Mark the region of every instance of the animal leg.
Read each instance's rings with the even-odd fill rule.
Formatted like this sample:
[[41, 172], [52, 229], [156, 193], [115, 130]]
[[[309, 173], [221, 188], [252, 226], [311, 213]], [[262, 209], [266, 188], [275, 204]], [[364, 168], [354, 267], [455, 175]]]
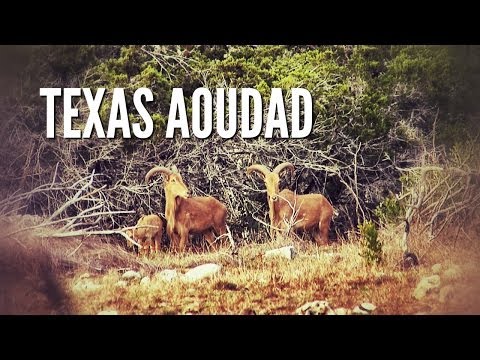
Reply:
[[179, 240], [180, 242], [179, 235], [174, 232], [172, 233], [171, 233], [169, 237], [170, 239], [170, 250], [173, 252], [177, 252], [179, 245]]
[[207, 241], [210, 249], [214, 248], [218, 248], [218, 244], [215, 241], [215, 235], [213, 231], [211, 230], [210, 230], [205, 233], [204, 232], [204, 237]]
[[145, 255], [146, 249], [146, 247], [145, 242], [139, 239], [136, 240], [141, 247], [138, 247], [138, 255], [141, 256]]
[[269, 233], [271, 240], [275, 240], [277, 233], [275, 229], [275, 226], [274, 213], [272, 209], [273, 205], [270, 205], [269, 215], [270, 221], [271, 227], [270, 225]]
[[151, 237], [148, 239], [149, 245], [149, 253], [150, 255], [154, 254], [154, 239], [155, 238]]
[[142, 252], [143, 256], [148, 256], [150, 251], [150, 240], [147, 238], [145, 238], [141, 244], [142, 246]]
[[274, 229], [274, 228], [276, 225], [275, 226], [272, 222], [269, 230], [269, 235], [272, 241], [274, 241], [276, 238], [278, 234], [277, 230]]
[[214, 229], [215, 234], [218, 239], [216, 242], [217, 246], [217, 248], [221, 246], [221, 245], [225, 245], [228, 244], [228, 233], [226, 224], [222, 224], [219, 226], [215, 226]]
[[154, 238], [155, 253], [158, 254], [160, 251], [160, 247], [162, 238], [161, 233], [157, 233]]
[[273, 225], [278, 229], [274, 229], [274, 238], [272, 239], [276, 240], [280, 235], [282, 238], [282, 239], [286, 239], [288, 236], [287, 229], [288, 225], [282, 220], [280, 220], [277, 224]]
[[328, 245], [329, 241], [328, 239], [329, 227], [330, 219], [322, 219], [319, 223], [319, 227], [318, 231], [315, 231], [314, 236], [317, 245]]
[[327, 244], [322, 237], [321, 230], [313, 230], [313, 237], [315, 241], [318, 246], [325, 245]]
[[178, 245], [178, 251], [180, 252], [184, 252], [186, 247], [188, 237], [188, 233], [184, 234], [182, 234], [179, 236], [180, 238]]

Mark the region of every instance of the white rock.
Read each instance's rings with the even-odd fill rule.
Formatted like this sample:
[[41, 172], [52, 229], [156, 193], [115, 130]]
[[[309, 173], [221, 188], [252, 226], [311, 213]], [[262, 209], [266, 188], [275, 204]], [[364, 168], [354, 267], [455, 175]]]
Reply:
[[170, 282], [177, 278], [178, 278], [178, 274], [176, 270], [166, 269], [165, 269], [155, 275], [155, 278], [161, 281]]
[[445, 303], [450, 301], [454, 296], [455, 294], [454, 287], [451, 285], [447, 285], [440, 289], [439, 297], [439, 301], [442, 303]]
[[142, 278], [140, 282], [140, 285], [144, 286], [148, 286], [150, 283], [150, 277], [146, 276]]
[[280, 248], [266, 251], [264, 255], [265, 258], [276, 257], [283, 257], [288, 259], [291, 260], [296, 256], [296, 252], [293, 246], [287, 246]]
[[446, 280], [456, 280], [460, 278], [461, 276], [461, 270], [459, 266], [457, 265], [453, 265], [447, 269], [443, 272], [442, 277]]
[[115, 286], [117, 287], [121, 287], [123, 288], [128, 286], [128, 285], [127, 281], [123, 280], [120, 280], [116, 282]]
[[336, 312], [337, 311], [332, 310], [334, 309], [328, 308], [325, 314], [326, 315], [337, 315]]
[[323, 315], [327, 313], [327, 312], [331, 314], [333, 311], [330, 307], [328, 302], [326, 301], [318, 301], [308, 302], [301, 306], [302, 307], [297, 308], [295, 313], [299, 315]]
[[132, 280], [136, 279], [139, 280], [142, 278], [139, 272], [131, 270], [128, 270], [130, 271], [126, 271], [122, 276], [122, 279], [127, 280]]
[[115, 310], [102, 310], [104, 311], [100, 311], [97, 315], [118, 315], [118, 312]]
[[201, 265], [189, 270], [183, 277], [183, 280], [187, 282], [193, 282], [206, 278], [210, 277], [216, 274], [220, 271], [221, 267], [221, 266], [217, 264], [209, 263], [210, 264], [205, 264]]
[[367, 315], [370, 314], [366, 311], [362, 309], [358, 306], [357, 306], [352, 310], [352, 314], [355, 315]]
[[438, 275], [438, 273], [439, 275], [442, 269], [442, 264], [438, 263], [432, 266], [432, 271], [433, 273]]
[[433, 291], [438, 289], [440, 286], [440, 276], [438, 275], [433, 275], [431, 276], [422, 278], [418, 284], [416, 288], [413, 293], [414, 299], [415, 297], [418, 301], [419, 300], [423, 298], [429, 293]]
[[364, 310], [370, 313], [374, 311], [376, 308], [377, 307], [373, 304], [366, 302], [365, 302], [360, 305], [360, 309]]
[[335, 309], [336, 316], [337, 315], [348, 315], [352, 312], [350, 310], [342, 307]]

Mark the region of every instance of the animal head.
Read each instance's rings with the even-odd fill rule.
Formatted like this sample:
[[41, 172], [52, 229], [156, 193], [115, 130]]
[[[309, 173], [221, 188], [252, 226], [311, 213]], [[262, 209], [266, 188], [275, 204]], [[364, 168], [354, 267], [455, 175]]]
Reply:
[[252, 165], [247, 168], [247, 175], [249, 175], [253, 172], [257, 173], [264, 181], [265, 183], [269, 200], [276, 201], [278, 197], [279, 189], [280, 177], [281, 173], [285, 170], [290, 170], [293, 175], [294, 168], [292, 164], [288, 162], [280, 163], [272, 172], [267, 167], [263, 165], [257, 164]]
[[164, 180], [164, 190], [167, 197], [171, 196], [175, 198], [177, 197], [188, 198], [190, 194], [189, 190], [183, 181], [182, 177], [175, 166], [171, 170], [165, 167], [156, 166], [147, 173], [144, 180], [148, 183], [152, 176], [158, 173], [162, 173]]
[[[134, 232], [133, 230], [135, 229], [127, 229], [129, 230], [125, 230], [126, 235], [135, 241], [137, 241], [134, 238]], [[135, 245], [129, 241], [126, 241], [127, 246], [130, 248], [131, 248]]]

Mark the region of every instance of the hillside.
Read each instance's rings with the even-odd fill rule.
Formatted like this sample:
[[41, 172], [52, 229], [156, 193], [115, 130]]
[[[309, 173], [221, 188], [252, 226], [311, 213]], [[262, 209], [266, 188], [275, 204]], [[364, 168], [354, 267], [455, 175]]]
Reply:
[[[346, 313], [365, 302], [373, 314], [477, 313], [480, 206], [480, 106], [480, 46], [353, 45], [134, 45], [28, 46], [2, 46], [0, 53], [2, 92], [0, 99], [0, 154], [1, 310], [6, 313], [60, 313], [93, 314], [110, 310], [123, 314], [293, 314], [306, 302], [327, 301], [331, 310], [343, 308]], [[136, 255], [137, 223], [145, 215], [156, 215], [163, 226], [163, 246], [157, 256]], [[195, 267], [207, 264], [213, 276], [199, 281], [187, 281]], [[292, 245], [291, 259], [270, 257], [264, 252]], [[206, 243], [229, 238], [219, 250], [210, 249]], [[160, 169], [154, 177], [146, 176], [153, 167]], [[325, 302], [310, 304], [327, 310]], [[176, 245], [187, 243], [186, 252]]]

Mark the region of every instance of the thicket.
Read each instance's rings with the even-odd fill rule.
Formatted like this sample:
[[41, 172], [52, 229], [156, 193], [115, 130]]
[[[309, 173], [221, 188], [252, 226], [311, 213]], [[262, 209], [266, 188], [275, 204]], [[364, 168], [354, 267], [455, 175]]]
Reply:
[[[2, 195], [6, 198], [13, 194], [30, 191], [43, 184], [66, 184], [67, 188], [57, 192], [39, 191], [3, 208], [3, 214], [14, 211], [44, 215], [50, 215], [78, 190], [75, 183], [95, 172], [90, 190], [100, 189], [95, 206], [106, 211], [132, 211], [85, 220], [82, 226], [106, 229], [132, 225], [142, 213], [164, 212], [164, 197], [161, 182], [151, 187], [143, 183], [145, 173], [154, 165], [176, 166], [194, 195], [212, 195], [224, 202], [230, 211], [228, 221], [237, 240], [249, 238], [249, 232], [263, 226], [258, 220], [267, 221], [266, 195], [262, 181], [245, 175], [246, 167], [256, 162], [272, 167], [284, 161], [292, 162], [296, 169], [293, 179], [284, 178], [281, 185], [301, 193], [321, 192], [330, 200], [338, 212], [333, 224], [331, 236], [354, 228], [368, 220], [386, 221], [407, 216], [407, 193], [420, 183], [412, 180], [407, 186], [405, 169], [421, 164], [426, 154], [447, 153], [469, 140], [475, 149], [478, 113], [476, 95], [480, 89], [480, 46], [169, 46], [130, 46], [38, 46], [11, 50], [21, 52], [23, 61], [16, 70], [9, 96], [2, 97], [1, 112], [4, 123], [0, 147]], [[165, 139], [164, 135], [173, 87], [183, 87], [189, 119], [191, 115], [191, 95], [196, 88], [253, 87], [261, 92], [264, 103], [268, 103], [271, 87], [283, 88], [289, 115], [289, 88], [302, 86], [312, 93], [314, 126], [310, 137], [303, 139], [243, 139], [237, 136], [227, 141], [214, 135], [206, 139]], [[133, 106], [133, 91], [139, 87], [148, 87], [154, 92], [154, 102], [146, 104], [155, 124], [154, 136], [148, 140], [95, 138], [80, 140], [63, 139], [60, 134], [53, 140], [46, 140], [45, 100], [38, 93], [39, 87], [88, 87], [125, 88], [131, 121], [141, 121]], [[65, 209], [65, 217], [79, 214], [93, 204], [86, 199]], [[88, 115], [85, 100], [78, 99], [80, 114], [75, 126], [82, 129]], [[108, 91], [100, 111], [101, 119], [107, 124], [112, 94]], [[468, 174], [477, 170], [465, 151], [459, 161]], [[59, 114], [57, 128], [61, 130], [62, 119]], [[62, 113], [62, 104], [57, 102], [58, 114]]]

